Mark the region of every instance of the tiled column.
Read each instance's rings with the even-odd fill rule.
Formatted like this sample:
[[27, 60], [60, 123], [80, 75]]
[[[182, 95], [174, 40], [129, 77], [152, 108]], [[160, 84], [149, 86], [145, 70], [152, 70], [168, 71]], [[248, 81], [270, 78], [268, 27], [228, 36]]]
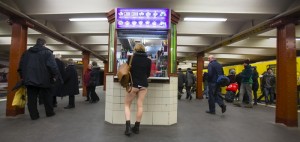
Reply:
[[[146, 97], [145, 97], [143, 109], [144, 110], [142, 119], [141, 123], [145, 125], [171, 125], [177, 123], [177, 107], [178, 109], [177, 86], [178, 84], [177, 77], [170, 77], [169, 83], [149, 83], [148, 92]], [[107, 79], [106, 84], [107, 82], [105, 113], [105, 121], [114, 124], [125, 124], [124, 107], [125, 89], [120, 86], [118, 82], [113, 82], [113, 75], [107, 75]], [[136, 117], [136, 100], [134, 100], [131, 106], [131, 122], [135, 123]]]

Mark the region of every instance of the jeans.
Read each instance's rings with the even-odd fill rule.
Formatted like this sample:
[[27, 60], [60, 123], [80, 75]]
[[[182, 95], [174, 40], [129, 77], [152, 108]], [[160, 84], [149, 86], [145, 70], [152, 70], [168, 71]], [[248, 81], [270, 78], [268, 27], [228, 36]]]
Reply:
[[215, 83], [209, 83], [208, 87], [209, 87], [208, 91], [209, 93], [209, 97], [208, 101], [209, 105], [209, 111], [211, 112], [215, 112], [215, 103], [219, 103], [218, 104], [220, 107], [224, 105], [223, 99], [221, 95], [221, 87]]
[[[272, 87], [268, 88], [266, 87], [264, 88], [265, 102], [266, 104], [270, 103], [274, 103], [274, 88]], [[269, 94], [270, 96], [270, 101], [268, 98]]]

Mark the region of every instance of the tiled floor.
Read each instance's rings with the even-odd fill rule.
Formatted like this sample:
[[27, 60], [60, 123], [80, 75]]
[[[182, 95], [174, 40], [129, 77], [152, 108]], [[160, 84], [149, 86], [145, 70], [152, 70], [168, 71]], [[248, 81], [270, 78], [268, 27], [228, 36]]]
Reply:
[[[133, 135], [127, 138], [124, 134], [124, 125], [114, 125], [104, 122], [105, 106], [104, 98], [101, 86], [97, 89], [101, 97], [100, 103], [92, 104], [85, 102], [85, 98], [78, 96], [76, 98], [76, 108], [69, 110], [62, 109], [67, 103], [68, 98], [58, 99], [59, 105], [55, 110], [57, 116], [46, 118], [43, 106], [39, 106], [41, 119], [34, 121], [30, 120], [27, 110], [25, 114], [12, 118], [5, 117], [5, 101], [0, 101], [0, 142], [128, 142], [205, 142], [284, 142], [282, 141], [296, 142], [300, 142], [300, 128], [289, 128], [280, 124], [275, 124], [275, 109], [271, 107], [265, 107], [260, 105], [256, 106], [252, 109], [235, 107], [231, 104], [227, 104], [228, 110], [225, 114], [221, 114], [220, 108], [217, 108], [217, 115], [212, 115], [206, 114], [205, 111], [208, 107], [206, 99], [202, 100], [194, 100], [190, 101], [183, 99], [178, 102], [178, 123], [171, 126], [141, 126], [139, 135]], [[298, 116], [300, 123], [300, 113]]]

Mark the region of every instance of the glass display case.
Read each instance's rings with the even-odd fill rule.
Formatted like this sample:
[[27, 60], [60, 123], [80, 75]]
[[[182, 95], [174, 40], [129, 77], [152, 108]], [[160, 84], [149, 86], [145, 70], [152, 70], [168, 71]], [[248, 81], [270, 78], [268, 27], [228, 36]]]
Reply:
[[129, 55], [130, 57], [133, 53], [133, 49], [135, 44], [138, 43], [142, 43], [145, 47], [148, 58], [151, 59], [151, 70], [150, 77], [168, 77], [168, 70], [167, 72], [168, 66], [168, 52], [167, 43], [169, 43], [165, 40], [159, 39], [120, 39], [121, 46], [118, 46], [117, 49], [116, 60], [117, 58], [117, 69], [119, 69], [119, 66], [127, 62], [128, 58]]

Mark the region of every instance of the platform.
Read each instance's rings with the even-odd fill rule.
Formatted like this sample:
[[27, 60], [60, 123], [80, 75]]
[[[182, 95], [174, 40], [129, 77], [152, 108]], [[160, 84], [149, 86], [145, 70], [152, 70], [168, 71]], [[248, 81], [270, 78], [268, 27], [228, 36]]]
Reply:
[[[101, 87], [96, 90], [100, 93], [100, 102], [94, 104], [90, 104], [84, 101], [86, 99], [81, 96], [76, 96], [76, 108], [69, 110], [62, 109], [67, 105], [68, 97], [62, 100], [58, 98], [58, 106], [55, 110], [56, 116], [48, 118], [45, 116], [44, 107], [39, 105], [40, 118], [36, 121], [31, 121], [27, 109], [25, 114], [13, 118], [5, 117], [5, 101], [0, 101], [0, 141], [3, 142], [142, 142], [223, 142], [282, 142], [287, 140], [290, 142], [299, 142], [300, 136], [300, 128], [291, 128], [278, 124], [274, 124], [275, 116], [275, 109], [271, 107], [267, 107], [260, 105], [256, 106], [252, 109], [235, 107], [231, 104], [227, 104], [227, 112], [223, 115], [218, 107], [216, 115], [205, 114], [205, 110], [208, 108], [207, 99], [190, 101], [183, 99], [178, 102], [178, 120], [177, 124], [169, 126], [158, 126], [142, 125], [140, 129], [140, 134], [127, 137], [123, 134], [125, 129], [124, 125], [109, 124], [104, 121], [105, 117], [105, 111], [104, 94]], [[300, 121], [300, 115], [298, 112], [298, 118]]]

